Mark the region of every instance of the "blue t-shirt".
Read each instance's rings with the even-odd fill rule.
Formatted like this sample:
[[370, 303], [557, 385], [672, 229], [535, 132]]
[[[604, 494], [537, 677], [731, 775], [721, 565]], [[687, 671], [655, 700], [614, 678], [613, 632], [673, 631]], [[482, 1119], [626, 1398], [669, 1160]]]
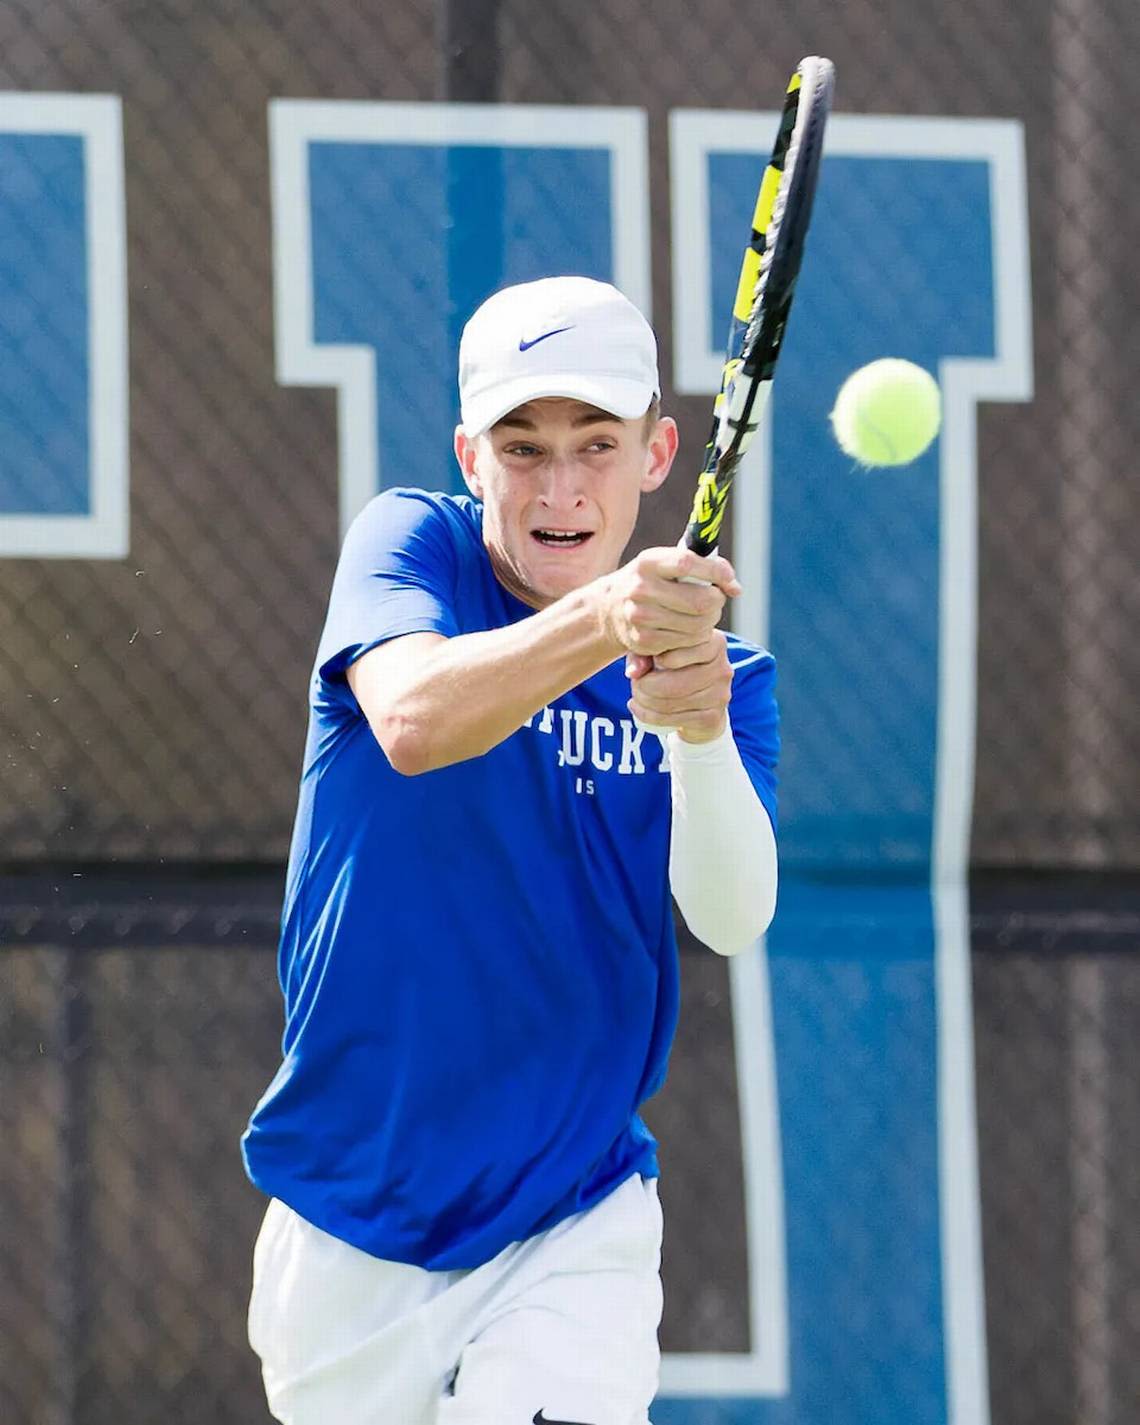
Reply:
[[[386, 639], [422, 630], [453, 636], [510, 625], [533, 612], [498, 584], [483, 546], [480, 503], [408, 489], [387, 491], [370, 502], [346, 536], [311, 683], [310, 719], [283, 914], [279, 967], [286, 1012], [282, 1065], [253, 1114], [242, 1147], [252, 1182], [325, 1231], [378, 1257], [436, 1269], [471, 1268], [597, 1201], [632, 1173], [656, 1175], [656, 1145], [637, 1110], [662, 1084], [678, 1010], [678, 966], [667, 878], [671, 796], [662, 740], [635, 727], [626, 708], [630, 688], [621, 658], [548, 706], [485, 755], [408, 779], [392, 770], [345, 680], [348, 665]], [[732, 728], [755, 787], [773, 816], [777, 734], [771, 657], [733, 638]]]

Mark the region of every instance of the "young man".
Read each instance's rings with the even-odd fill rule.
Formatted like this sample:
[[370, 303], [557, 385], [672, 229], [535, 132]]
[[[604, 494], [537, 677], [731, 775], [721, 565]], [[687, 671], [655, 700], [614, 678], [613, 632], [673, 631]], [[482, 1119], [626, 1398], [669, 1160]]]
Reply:
[[[768, 925], [775, 899], [773, 771], [777, 744], [772, 659], [716, 630], [726, 600], [741, 592], [729, 562], [669, 547], [622, 562], [642, 496], [665, 480], [677, 448], [675, 422], [659, 415], [655, 338], [641, 314], [610, 285], [569, 276], [502, 290], [475, 312], [462, 337], [456, 456], [472, 498], [389, 490], [367, 506], [346, 537], [311, 684], [310, 726], [285, 901], [279, 968], [286, 1005], [283, 1064], [254, 1113], [242, 1146], [251, 1179], [272, 1199], [257, 1243], [249, 1326], [274, 1416], [290, 1425], [642, 1425], [657, 1384], [661, 1230], [654, 1141], [636, 1111], [662, 1084], [679, 1001], [670, 891], [694, 933], [723, 954], [745, 949]], [[638, 724], [677, 729], [659, 737]]]

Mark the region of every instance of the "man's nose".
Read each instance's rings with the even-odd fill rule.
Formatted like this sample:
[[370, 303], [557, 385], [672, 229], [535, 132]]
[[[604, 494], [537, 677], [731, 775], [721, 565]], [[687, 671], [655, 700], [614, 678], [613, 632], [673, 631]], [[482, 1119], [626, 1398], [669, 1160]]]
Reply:
[[544, 470], [544, 479], [540, 497], [549, 506], [565, 506], [576, 507], [583, 503], [585, 498], [581, 469], [576, 461], [568, 457], [553, 456], [547, 463]]

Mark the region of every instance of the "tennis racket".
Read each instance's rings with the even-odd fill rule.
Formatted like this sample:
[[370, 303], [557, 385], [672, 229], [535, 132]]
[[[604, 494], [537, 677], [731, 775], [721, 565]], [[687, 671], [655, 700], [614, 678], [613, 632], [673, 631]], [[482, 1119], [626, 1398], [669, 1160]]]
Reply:
[[[788, 85], [773, 153], [763, 173], [734, 301], [720, 391], [715, 400], [712, 425], [689, 520], [680, 544], [703, 556], [716, 551], [732, 484], [741, 461], [759, 425], [768, 400], [796, 288], [818, 177], [826, 124], [834, 92], [834, 65], [826, 58], [813, 56], [802, 59]], [[664, 734], [669, 728], [647, 728]]]
[[767, 403], [795, 292], [817, 184], [826, 123], [834, 94], [834, 66], [827, 58], [804, 57], [788, 85], [773, 154], [763, 174], [735, 296], [721, 387], [715, 402], [712, 427], [688, 525], [681, 543], [704, 556], [716, 549], [730, 491], [738, 466], [756, 431]]

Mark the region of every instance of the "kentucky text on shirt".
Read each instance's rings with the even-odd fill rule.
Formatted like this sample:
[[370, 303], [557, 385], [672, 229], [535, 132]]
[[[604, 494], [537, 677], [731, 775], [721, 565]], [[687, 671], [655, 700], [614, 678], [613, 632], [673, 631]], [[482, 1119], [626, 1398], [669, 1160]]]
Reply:
[[[617, 775], [639, 775], [646, 771], [640, 749], [647, 732], [628, 718], [621, 718], [617, 726], [609, 717], [591, 717], [583, 710], [548, 706], [526, 719], [523, 726], [531, 728], [537, 715], [537, 732], [555, 735], [555, 717], [557, 713], [559, 739], [558, 762], [559, 766], [580, 766], [586, 762], [597, 771], [605, 772], [616, 768]], [[662, 748], [662, 758], [659, 771], [669, 771], [668, 745], [660, 738]]]

